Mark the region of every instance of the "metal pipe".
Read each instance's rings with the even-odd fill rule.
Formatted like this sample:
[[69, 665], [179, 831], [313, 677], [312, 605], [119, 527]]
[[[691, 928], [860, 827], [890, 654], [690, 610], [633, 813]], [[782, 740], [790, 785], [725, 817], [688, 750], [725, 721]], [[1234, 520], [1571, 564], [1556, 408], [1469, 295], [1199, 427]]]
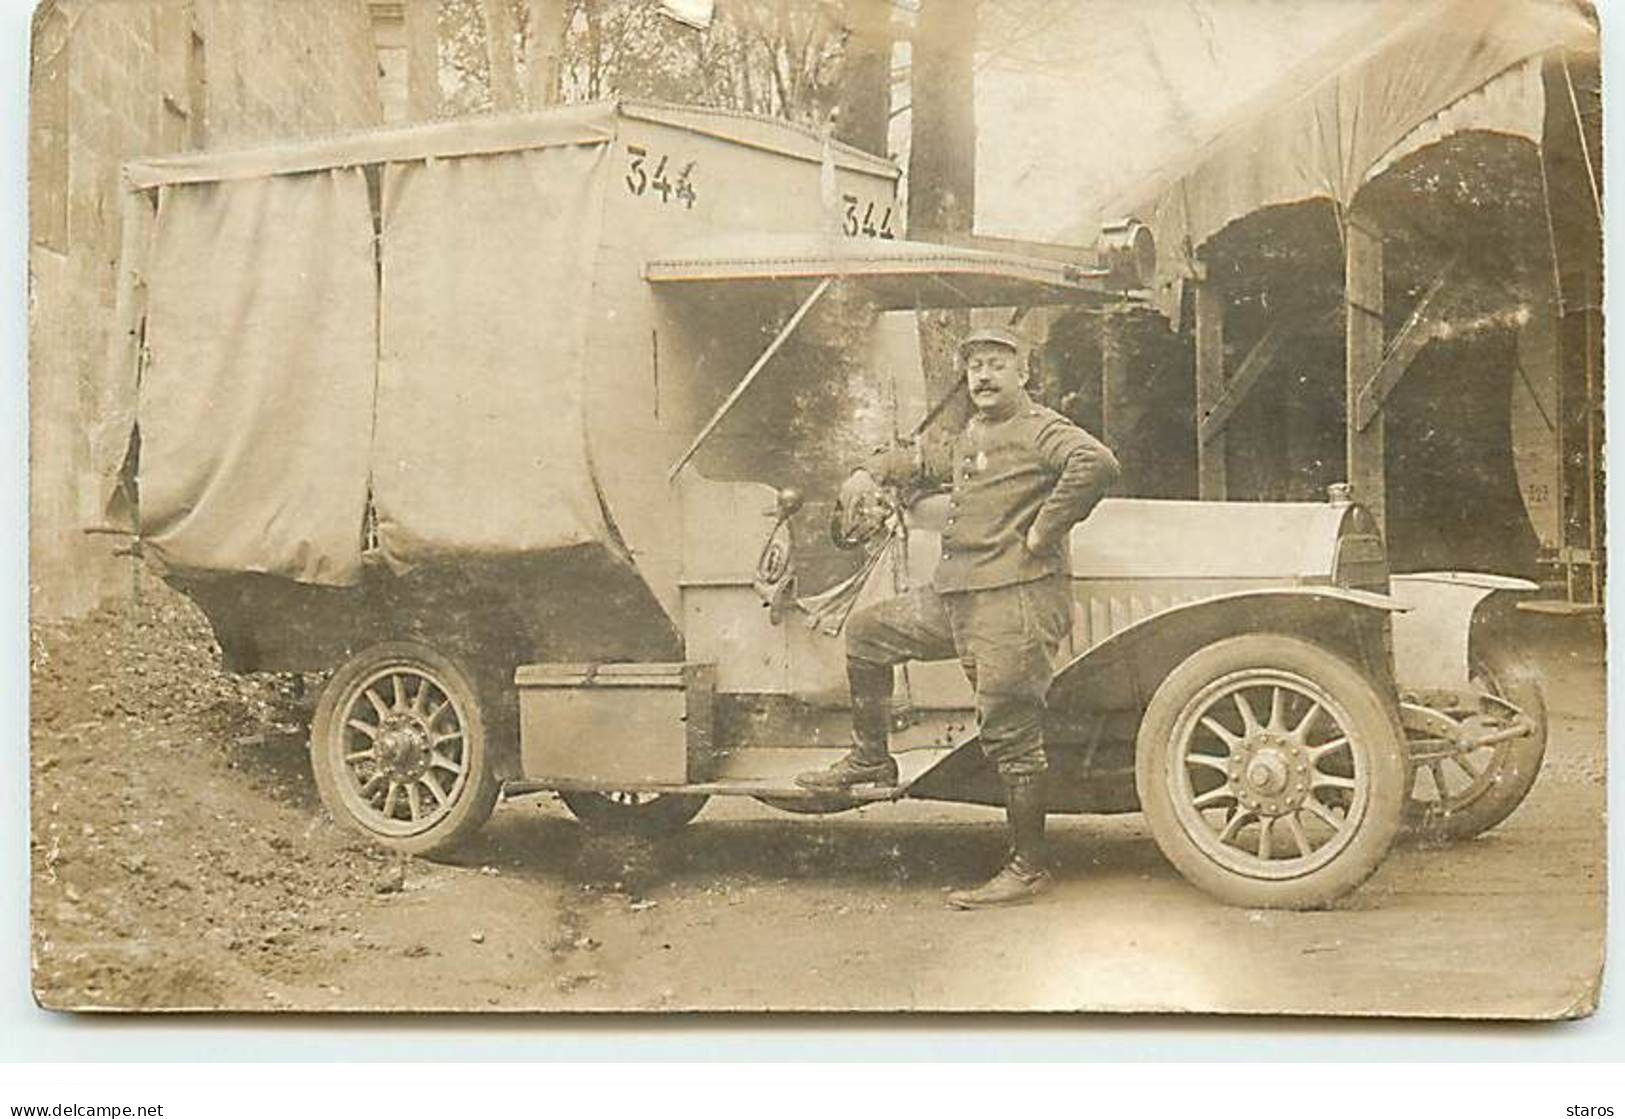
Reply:
[[672, 482], [722, 420], [732, 409], [811, 308], [823, 295], [833, 282], [834, 276], [826, 276], [796, 310], [789, 321], [780, 330], [678, 460], [668, 470], [668, 482]]

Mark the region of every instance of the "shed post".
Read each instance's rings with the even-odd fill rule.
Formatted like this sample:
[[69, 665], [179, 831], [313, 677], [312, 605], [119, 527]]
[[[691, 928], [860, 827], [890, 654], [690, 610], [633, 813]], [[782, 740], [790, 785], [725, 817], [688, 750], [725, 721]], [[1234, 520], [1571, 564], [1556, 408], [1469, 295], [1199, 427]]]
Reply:
[[1381, 234], [1368, 217], [1350, 215], [1345, 228], [1346, 422], [1347, 475], [1354, 497], [1374, 516], [1379, 530], [1386, 534], [1385, 417], [1380, 407], [1364, 426], [1357, 422], [1360, 392], [1379, 373], [1384, 357], [1383, 292], [1383, 246]]
[[1223, 397], [1226, 385], [1224, 366], [1224, 332], [1223, 319], [1225, 300], [1223, 287], [1214, 279], [1202, 279], [1195, 284], [1195, 348], [1198, 496], [1204, 500], [1224, 500], [1227, 495], [1226, 459], [1227, 438], [1221, 431], [1204, 442], [1200, 436], [1202, 421]]
[[1127, 345], [1128, 314], [1119, 307], [1107, 308], [1101, 319], [1101, 438], [1121, 457], [1134, 422], [1133, 407], [1130, 397]]

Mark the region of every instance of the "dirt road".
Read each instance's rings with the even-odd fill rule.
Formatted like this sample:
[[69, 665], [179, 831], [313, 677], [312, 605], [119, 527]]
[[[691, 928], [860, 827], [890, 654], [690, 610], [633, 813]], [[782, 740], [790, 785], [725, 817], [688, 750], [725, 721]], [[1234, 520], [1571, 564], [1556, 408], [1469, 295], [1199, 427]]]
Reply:
[[943, 892], [994, 869], [1003, 849], [997, 814], [985, 809], [905, 803], [823, 818], [794, 818], [750, 802], [714, 800], [683, 835], [658, 845], [587, 836], [551, 798], [507, 802], [457, 864], [399, 861], [336, 828], [316, 802], [297, 739], [276, 729], [276, 696], [265, 682], [236, 683], [212, 669], [207, 635], [183, 604], [154, 593], [139, 608], [35, 637], [33, 913], [36, 993], [47, 1006], [115, 1008], [585, 1010], [660, 1009], [1111, 1009], [1474, 1016], [1555, 1015], [1584, 1011], [1599, 976], [1603, 934], [1603, 744], [1601, 643], [1570, 625], [1537, 627], [1528, 648], [1546, 672], [1554, 723], [1547, 765], [1530, 799], [1504, 826], [1474, 841], [1438, 849], [1398, 848], [1373, 879], [1335, 912], [1298, 914], [1223, 908], [1189, 886], [1163, 860], [1138, 817], [1056, 819], [1059, 889], [1039, 906], [1002, 912], [964, 913], [944, 909]]

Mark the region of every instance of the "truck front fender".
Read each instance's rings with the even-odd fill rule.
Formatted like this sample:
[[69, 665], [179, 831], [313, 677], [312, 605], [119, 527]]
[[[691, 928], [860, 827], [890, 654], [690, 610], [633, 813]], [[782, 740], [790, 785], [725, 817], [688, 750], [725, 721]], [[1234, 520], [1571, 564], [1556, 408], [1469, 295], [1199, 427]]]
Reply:
[[1401, 687], [1409, 691], [1470, 692], [1470, 642], [1473, 618], [1485, 599], [1498, 592], [1539, 590], [1537, 584], [1523, 579], [1472, 572], [1429, 572], [1392, 576], [1391, 583], [1393, 597], [1407, 606], [1406, 614], [1395, 619], [1393, 630], [1395, 677]]
[[1389, 676], [1383, 629], [1388, 618], [1406, 609], [1404, 603], [1385, 595], [1328, 585], [1272, 588], [1222, 594], [1156, 612], [1090, 648], [1062, 668], [1051, 684], [1048, 700], [1051, 710], [1064, 715], [1098, 711], [1143, 710], [1151, 695], [1170, 671], [1198, 648], [1237, 634], [1263, 632], [1293, 634], [1335, 650], [1380, 680]]

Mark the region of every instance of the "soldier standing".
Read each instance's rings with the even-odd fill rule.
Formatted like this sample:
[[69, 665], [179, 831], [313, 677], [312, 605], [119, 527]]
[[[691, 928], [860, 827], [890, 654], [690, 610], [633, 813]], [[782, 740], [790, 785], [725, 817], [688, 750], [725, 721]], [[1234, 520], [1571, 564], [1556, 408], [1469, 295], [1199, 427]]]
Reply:
[[1045, 814], [1043, 720], [1045, 696], [1071, 631], [1069, 537], [1072, 526], [1086, 517], [1120, 474], [1111, 450], [1060, 414], [1035, 403], [1026, 392], [1026, 346], [1012, 330], [993, 328], [970, 332], [959, 348], [974, 413], [945, 456], [928, 456], [907, 447], [884, 452], [853, 473], [841, 490], [843, 502], [860, 501], [880, 485], [952, 485], [939, 565], [931, 585], [859, 610], [847, 626], [847, 667], [853, 707], [853, 750], [830, 768], [797, 776], [803, 788], [837, 792], [868, 785], [895, 786], [899, 771], [888, 747], [895, 665], [912, 660], [959, 659], [976, 692], [980, 744], [1004, 783], [1011, 848], [1003, 869], [980, 887], [952, 892], [947, 901], [955, 908], [981, 908], [1027, 902], [1050, 886], [1044, 837]]

